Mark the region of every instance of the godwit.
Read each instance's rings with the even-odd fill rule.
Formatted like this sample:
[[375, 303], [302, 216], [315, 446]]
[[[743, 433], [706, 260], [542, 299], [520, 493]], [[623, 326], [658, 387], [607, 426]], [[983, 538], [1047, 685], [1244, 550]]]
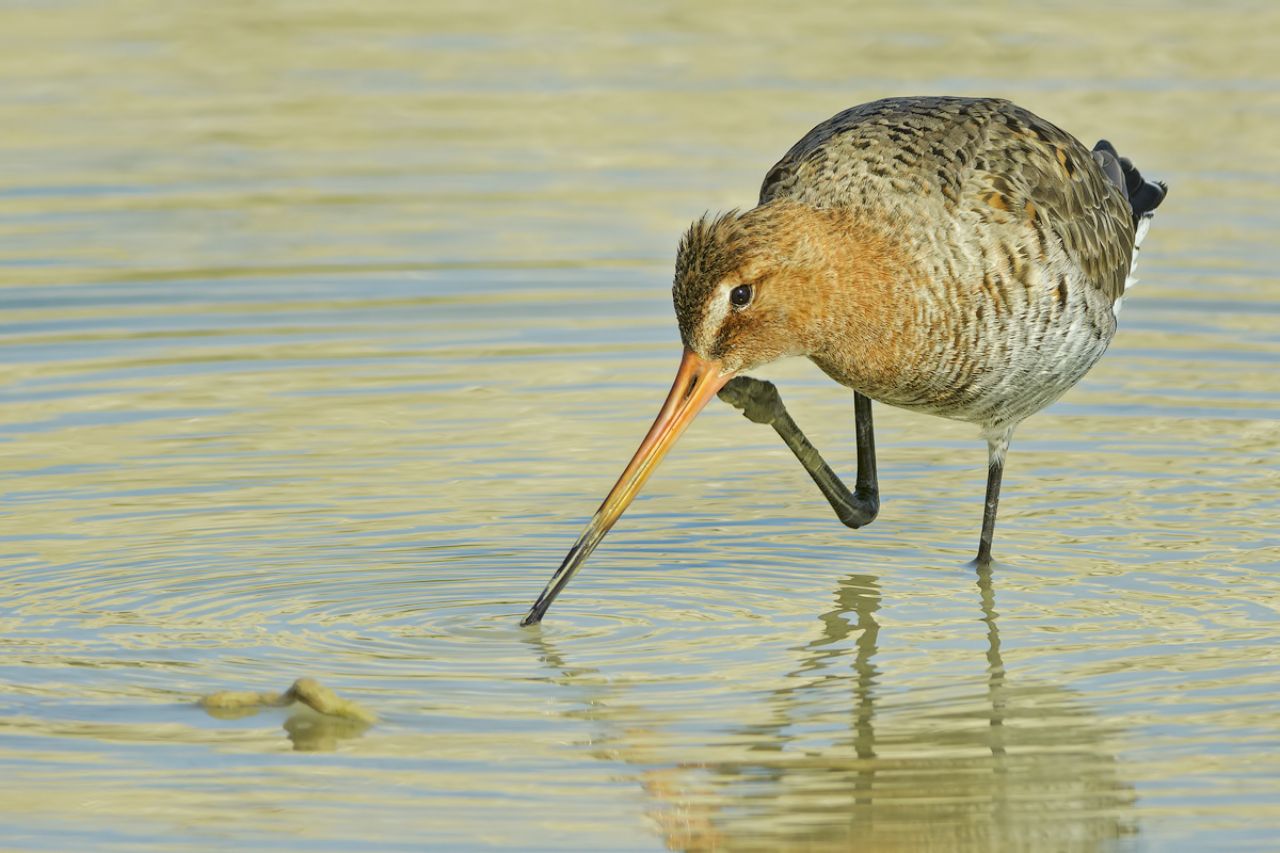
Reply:
[[[521, 624], [536, 623], [632, 500], [657, 464], [697, 414], [717, 393], [753, 421], [772, 425], [808, 471], [844, 524], [855, 529], [872, 521], [880, 509], [870, 400], [975, 423], [989, 444], [989, 470], [977, 564], [988, 565], [1005, 455], [1015, 426], [1071, 388], [1101, 358], [1116, 330], [1116, 318], [1150, 219], [1167, 192], [1164, 183], [1148, 181], [1104, 139], [1090, 151], [1069, 133], [1006, 100], [934, 97], [884, 99], [846, 110], [810, 130], [765, 176], [757, 208], [695, 221], [678, 245], [673, 296], [684, 352], [673, 386], [656, 420], [632, 459]], [[789, 417], [773, 384], [741, 375], [743, 371], [789, 356], [806, 356], [831, 378], [854, 391], [857, 476], [851, 493]]]

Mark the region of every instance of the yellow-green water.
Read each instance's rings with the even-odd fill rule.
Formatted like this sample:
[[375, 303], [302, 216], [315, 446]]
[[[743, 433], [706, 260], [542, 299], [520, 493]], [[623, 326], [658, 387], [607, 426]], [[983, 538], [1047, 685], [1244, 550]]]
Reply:
[[[1280, 835], [1280, 378], [1280, 163], [1280, 7], [1270, 3], [832, 4], [273, 2], [66, 2], [0, 4], [0, 848], [45, 850], [368, 849], [1262, 849]], [[1086, 139], [1105, 136], [1173, 189], [1154, 226], [1112, 351], [1076, 390], [1019, 430], [1007, 468], [993, 577], [967, 568], [980, 520], [985, 448], [971, 427], [877, 407], [883, 514], [865, 531], [844, 530], [775, 436], [718, 403], [707, 410], [538, 630], [516, 624], [635, 447], [669, 384], [679, 352], [667, 291], [676, 236], [701, 211], [751, 204], [762, 173], [809, 127], [842, 108], [888, 94], [990, 94], [1011, 97]], [[229, 721], [207, 715], [194, 700], [217, 690], [278, 691], [310, 675], [377, 714], [379, 723], [303, 736], [283, 708]], [[840, 470], [852, 470], [852, 397], [802, 362], [772, 368], [798, 421]]]

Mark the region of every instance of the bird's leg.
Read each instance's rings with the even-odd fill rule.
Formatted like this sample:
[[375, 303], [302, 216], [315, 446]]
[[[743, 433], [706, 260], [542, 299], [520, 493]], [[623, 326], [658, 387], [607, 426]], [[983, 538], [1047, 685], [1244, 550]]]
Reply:
[[827, 499], [840, 521], [850, 528], [858, 528], [872, 522], [878, 514], [879, 500], [870, 398], [855, 392], [855, 425], [857, 448], [857, 472], [855, 490], [851, 493], [839, 477], [828, 465], [787, 412], [773, 383], [745, 376], [739, 376], [730, 381], [719, 393], [720, 398], [742, 411], [750, 421], [771, 425], [798, 459]]
[[991, 550], [1005, 458], [1013, 429], [1009, 429], [997, 437], [988, 437], [989, 455], [989, 467], [982, 528], [978, 553], [975, 563], [980, 567], [988, 566], [991, 561]]

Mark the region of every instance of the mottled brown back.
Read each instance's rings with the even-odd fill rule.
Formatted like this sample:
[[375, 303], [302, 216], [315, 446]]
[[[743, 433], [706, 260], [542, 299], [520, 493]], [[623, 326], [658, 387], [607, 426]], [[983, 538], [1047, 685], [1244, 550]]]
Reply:
[[767, 174], [760, 192], [760, 204], [785, 198], [821, 208], [848, 206], [877, 211], [909, 233], [924, 216], [936, 226], [949, 221], [958, 230], [977, 218], [989, 233], [1030, 226], [1042, 249], [1056, 240], [1087, 282], [1114, 302], [1124, 291], [1135, 240], [1134, 216], [1124, 191], [1112, 183], [1079, 140], [1030, 112], [1002, 99], [908, 97], [887, 99], [851, 108], [810, 130]]

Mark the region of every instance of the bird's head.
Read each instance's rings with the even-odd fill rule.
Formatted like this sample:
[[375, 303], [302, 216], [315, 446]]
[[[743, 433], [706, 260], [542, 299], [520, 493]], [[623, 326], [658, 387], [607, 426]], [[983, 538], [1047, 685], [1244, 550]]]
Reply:
[[739, 372], [790, 356], [807, 354], [813, 321], [828, 287], [821, 286], [828, 268], [823, 243], [827, 214], [792, 204], [771, 204], [742, 213], [732, 211], [713, 219], [705, 216], [691, 225], [679, 243], [673, 287], [673, 299], [682, 341], [687, 350], [724, 371]]
[[830, 275], [831, 264], [824, 262], [823, 245], [834, 217], [797, 204], [776, 204], [695, 222], [683, 237], [678, 250], [673, 295], [684, 351], [673, 385], [655, 421], [623, 473], [524, 620], [526, 625], [540, 621], [545, 611], [628, 506], [662, 458], [705, 405], [739, 372], [790, 355], [808, 354], [830, 288], [820, 286]]

